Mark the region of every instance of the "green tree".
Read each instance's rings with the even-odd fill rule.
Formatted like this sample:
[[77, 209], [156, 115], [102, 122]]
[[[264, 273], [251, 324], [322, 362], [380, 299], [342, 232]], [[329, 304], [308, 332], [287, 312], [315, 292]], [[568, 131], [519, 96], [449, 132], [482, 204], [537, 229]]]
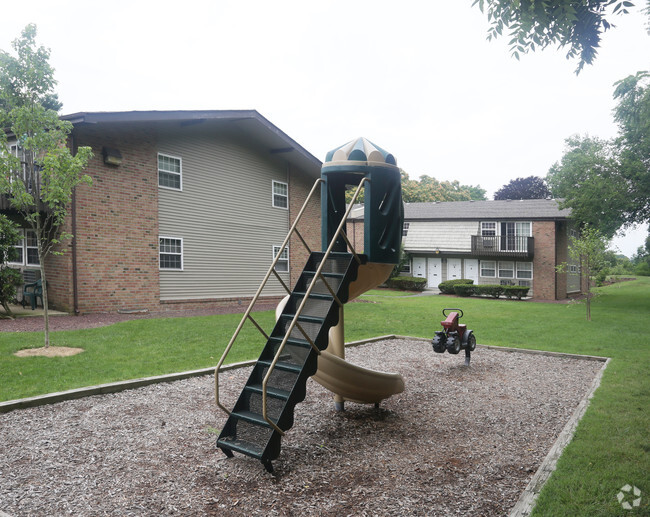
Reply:
[[531, 176], [524, 178], [517, 178], [511, 181], [496, 192], [494, 196], [494, 200], [501, 200], [512, 199], [516, 200], [525, 199], [545, 199], [550, 197], [551, 193], [546, 184], [545, 179], [535, 176]]
[[629, 200], [626, 196], [627, 188], [626, 181], [619, 175], [618, 164], [611, 143], [597, 138], [576, 136], [566, 139], [567, 150], [559, 163], [554, 164], [546, 177], [555, 198], [561, 198], [560, 207], [571, 207], [572, 217], [580, 225], [587, 224], [598, 229], [608, 237], [612, 237], [619, 228], [627, 222], [629, 216], [628, 211]]
[[[613, 15], [628, 14], [627, 8], [634, 6], [632, 2], [625, 0], [523, 0], [516, 1], [506, 0], [474, 0], [473, 5], [478, 5], [482, 12], [486, 12], [491, 26], [488, 32], [488, 40], [502, 36], [504, 31], [508, 33], [510, 49], [513, 56], [517, 59], [523, 54], [553, 45], [568, 49], [566, 59], [578, 58], [576, 74], [580, 73], [585, 64], [591, 64], [596, 57], [602, 34], [607, 30], [615, 26], [610, 21]], [[645, 12], [650, 15], [650, 0]]]
[[573, 216], [579, 224], [588, 223], [610, 238], [619, 228], [650, 221], [650, 75], [646, 72], [640, 72], [615, 83], [614, 98], [619, 100], [613, 114], [619, 126], [619, 134], [617, 138], [607, 141], [596, 138], [575, 136], [566, 140], [567, 149], [561, 161], [550, 168], [547, 180], [555, 198], [565, 198], [559, 205], [571, 208]]
[[461, 185], [459, 181], [455, 180], [451, 182], [447, 181], [441, 182], [434, 178], [427, 175], [420, 176], [419, 180], [411, 180], [405, 171], [401, 171], [402, 194], [404, 202], [433, 202], [479, 200], [485, 200], [485, 195], [486, 191], [478, 186], [473, 186]]
[[[569, 250], [569, 254], [571, 258], [579, 263], [581, 277], [586, 285], [586, 319], [591, 322], [591, 300], [593, 296], [591, 289], [592, 282], [595, 278], [607, 264], [607, 257], [606, 252], [609, 242], [607, 238], [602, 235], [598, 229], [585, 225], [582, 229], [579, 236], [570, 238]], [[557, 267], [558, 271], [562, 272], [566, 270], [568, 264], [564, 263]]]
[[[486, 191], [479, 186], [473, 186], [461, 185], [459, 181], [455, 180], [451, 182], [447, 181], [441, 182], [432, 177], [426, 175], [420, 176], [420, 180], [411, 180], [406, 172], [401, 169], [401, 177], [402, 197], [404, 202], [431, 202], [454, 201], [477, 200], [486, 200]], [[346, 201], [349, 202], [356, 188], [349, 189], [346, 193]], [[356, 201], [363, 203], [364, 199], [363, 191]]]
[[61, 253], [59, 244], [72, 236], [62, 230], [72, 193], [76, 186], [83, 182], [90, 183], [90, 178], [82, 172], [92, 154], [90, 148], [80, 147], [74, 157], [66, 145], [72, 126], [69, 122], [60, 120], [56, 111], [47, 107], [56, 101], [54, 72], [49, 63], [50, 50], [36, 46], [35, 38], [37, 31], [35, 25], [28, 25], [12, 44], [16, 57], [4, 51], [0, 53], [0, 78], [2, 105], [0, 118], [8, 129], [0, 133], [0, 193], [8, 197], [11, 207], [21, 215], [27, 225], [35, 232], [43, 289], [45, 332], [45, 347], [49, 347], [49, 325], [47, 279], [45, 264], [48, 255]]
[[16, 296], [16, 288], [23, 281], [19, 271], [10, 267], [7, 263], [16, 260], [17, 251], [15, 247], [21, 240], [21, 236], [17, 227], [10, 219], [3, 214], [0, 214], [0, 303], [9, 317], [12, 313], [9, 304]]
[[615, 83], [614, 98], [619, 101], [614, 111], [614, 118], [619, 128], [619, 137], [614, 141], [618, 150], [620, 165], [620, 173], [626, 182], [628, 187], [627, 196], [630, 205], [628, 210], [630, 222], [650, 221], [650, 76], [648, 72], [643, 71]]

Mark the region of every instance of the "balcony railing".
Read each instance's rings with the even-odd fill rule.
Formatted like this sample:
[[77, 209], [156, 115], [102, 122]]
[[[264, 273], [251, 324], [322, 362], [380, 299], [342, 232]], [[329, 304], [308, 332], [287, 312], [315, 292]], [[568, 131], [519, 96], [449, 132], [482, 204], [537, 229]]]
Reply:
[[501, 257], [522, 258], [531, 259], [534, 255], [534, 238], [522, 236], [471, 236], [471, 242], [472, 254], [488, 257]]

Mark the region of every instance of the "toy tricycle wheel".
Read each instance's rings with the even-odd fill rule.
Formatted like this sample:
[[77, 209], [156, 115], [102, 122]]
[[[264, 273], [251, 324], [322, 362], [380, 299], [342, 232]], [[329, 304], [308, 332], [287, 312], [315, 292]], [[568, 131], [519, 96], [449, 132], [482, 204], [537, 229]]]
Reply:
[[458, 354], [461, 349], [461, 345], [460, 338], [456, 335], [451, 335], [447, 338], [446, 345], [447, 351], [451, 354]]
[[439, 353], [443, 353], [446, 349], [446, 337], [444, 332], [437, 331], [432, 341], [432, 345], [434, 352]]
[[476, 338], [473, 332], [474, 331], [468, 330], [467, 333], [467, 339], [466, 348], [470, 351], [474, 351], [476, 347]]

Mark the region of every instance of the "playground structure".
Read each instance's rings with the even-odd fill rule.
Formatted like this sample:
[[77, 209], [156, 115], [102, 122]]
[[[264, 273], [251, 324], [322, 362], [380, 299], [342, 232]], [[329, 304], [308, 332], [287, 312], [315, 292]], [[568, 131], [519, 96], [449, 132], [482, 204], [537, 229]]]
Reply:
[[476, 339], [473, 330], [467, 330], [467, 325], [458, 323], [463, 316], [463, 310], [455, 308], [446, 308], [442, 310], [443, 315], [446, 319], [440, 322], [444, 330], [436, 331], [432, 343], [433, 350], [438, 353], [442, 353], [446, 350], [451, 354], [458, 354], [462, 348], [465, 352], [465, 365], [469, 367], [471, 356], [471, 352], [475, 350], [476, 346]]
[[[305, 399], [307, 378], [311, 377], [335, 394], [334, 402], [336, 410], [343, 410], [345, 401], [378, 404], [382, 400], [404, 390], [404, 384], [400, 375], [368, 370], [346, 362], [344, 352], [344, 304], [385, 281], [399, 259], [403, 222], [400, 173], [393, 156], [362, 137], [329, 152], [322, 167], [321, 176], [314, 185], [280, 249], [284, 249], [295, 233], [311, 254], [292, 291], [275, 271], [278, 256], [272, 263], [215, 369], [215, 393], [217, 405], [229, 415], [216, 444], [229, 458], [236, 452], [259, 459], [268, 471], [273, 472], [272, 462], [280, 453], [282, 435], [293, 426], [294, 406]], [[251, 321], [265, 338], [266, 343], [232, 411], [221, 403], [219, 395], [219, 373], [246, 320]], [[250, 314], [271, 275], [275, 275], [288, 293], [276, 310], [276, 324], [268, 336]], [[321, 251], [311, 251], [297, 229], [304, 211], [320, 185], [321, 193]], [[349, 214], [362, 189], [364, 193], [364, 251], [358, 254], [345, 234]], [[348, 204], [345, 195], [350, 186], [357, 187]]]

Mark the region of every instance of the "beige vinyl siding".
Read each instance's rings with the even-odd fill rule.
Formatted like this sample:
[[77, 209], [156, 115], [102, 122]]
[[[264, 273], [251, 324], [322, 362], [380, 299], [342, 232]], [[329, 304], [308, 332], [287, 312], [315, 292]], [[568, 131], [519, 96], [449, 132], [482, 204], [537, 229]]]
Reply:
[[[272, 180], [287, 182], [287, 168], [281, 164], [273, 163], [257, 151], [233, 140], [222, 136], [189, 129], [183, 132], [159, 136], [159, 152], [182, 158], [182, 192], [159, 188], [159, 234], [183, 239], [183, 271], [160, 271], [161, 300], [220, 298], [253, 296], [272, 261], [273, 246], [281, 244], [289, 228], [287, 209], [272, 208]], [[278, 281], [273, 278], [264, 294], [285, 294]], [[283, 273], [284, 278], [288, 281], [288, 273]]]
[[471, 236], [477, 234], [477, 221], [442, 221], [438, 222], [426, 221], [409, 221], [409, 228], [407, 236], [404, 239], [404, 246], [406, 250], [433, 251], [437, 248], [446, 252], [471, 252]]

